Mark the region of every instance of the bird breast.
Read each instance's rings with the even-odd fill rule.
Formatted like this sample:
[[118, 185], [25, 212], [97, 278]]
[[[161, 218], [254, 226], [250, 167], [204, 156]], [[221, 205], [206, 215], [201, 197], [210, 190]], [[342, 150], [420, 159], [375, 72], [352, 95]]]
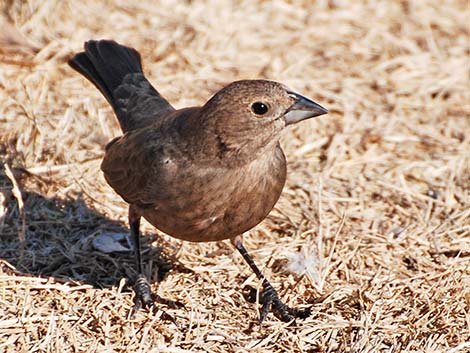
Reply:
[[245, 165], [232, 168], [228, 165], [224, 166], [200, 168], [202, 166], [175, 163], [170, 157], [163, 157], [160, 176], [166, 175], [165, 181], [159, 181], [160, 193], [153, 204], [140, 207], [143, 216], [158, 229], [176, 238], [191, 241], [215, 241], [230, 238], [240, 234], [252, 228], [262, 221], [272, 209], [279, 198], [286, 179], [286, 162], [281, 146], [277, 144], [259, 158]]

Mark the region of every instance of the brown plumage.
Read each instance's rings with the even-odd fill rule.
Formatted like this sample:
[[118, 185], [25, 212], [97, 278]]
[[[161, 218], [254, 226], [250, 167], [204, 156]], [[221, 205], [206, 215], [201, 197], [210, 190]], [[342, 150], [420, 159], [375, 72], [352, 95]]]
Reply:
[[297, 316], [306, 316], [309, 312], [292, 309], [284, 305], [273, 288], [261, 273], [242, 245], [241, 235], [261, 222], [273, 208], [280, 195], [286, 179], [286, 160], [279, 143], [280, 134], [286, 125], [326, 113], [325, 109], [312, 101], [293, 92], [280, 83], [263, 80], [248, 80], [234, 82], [216, 93], [204, 106], [176, 110], [152, 87], [143, 74], [138, 52], [112, 41], [86, 41], [84, 52], [78, 54], [69, 61], [70, 65], [90, 80], [103, 94], [114, 109], [124, 134], [108, 143], [101, 168], [107, 181], [119, 195], [130, 204], [129, 219], [132, 237], [135, 247], [139, 273], [136, 283], [136, 305], [154, 306], [150, 287], [142, 272], [139, 241], [139, 225], [141, 216], [162, 231], [176, 238], [197, 242], [230, 239], [263, 283], [262, 321], [270, 309], [283, 320], [288, 321]]

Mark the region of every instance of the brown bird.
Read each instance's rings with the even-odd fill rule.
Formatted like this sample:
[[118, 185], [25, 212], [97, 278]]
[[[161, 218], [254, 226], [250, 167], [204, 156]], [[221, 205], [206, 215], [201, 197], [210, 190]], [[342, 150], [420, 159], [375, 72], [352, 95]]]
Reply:
[[326, 109], [277, 82], [262, 80], [246, 80], [234, 82], [220, 90], [201, 107], [193, 107], [176, 110], [152, 86], [143, 74], [140, 55], [136, 50], [108, 40], [89, 41], [84, 44], [85, 51], [77, 54], [69, 61], [70, 65], [94, 84], [113, 107], [124, 135], [113, 139], [107, 146], [101, 168], [108, 183], [129, 205], [129, 223], [137, 261], [138, 275], [135, 286], [136, 310], [142, 306], [153, 308], [154, 302], [149, 283], [143, 274], [140, 250], [139, 225], [142, 216], [158, 229], [173, 237], [194, 242], [230, 240], [262, 282], [263, 290], [261, 301], [262, 307], [260, 321], [264, 319], [270, 310], [280, 319], [287, 322], [296, 317], [307, 317], [310, 311], [290, 308], [281, 301], [276, 291], [255, 264], [242, 243], [242, 234], [260, 223], [270, 212], [279, 198], [286, 179], [286, 159], [279, 143], [280, 136], [285, 127], [303, 120], [327, 113]]

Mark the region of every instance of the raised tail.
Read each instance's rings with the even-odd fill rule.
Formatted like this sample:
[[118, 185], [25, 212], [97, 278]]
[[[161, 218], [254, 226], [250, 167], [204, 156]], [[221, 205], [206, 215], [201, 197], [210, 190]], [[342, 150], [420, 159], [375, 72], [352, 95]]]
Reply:
[[84, 47], [85, 51], [77, 54], [68, 61], [69, 65], [84, 76], [96, 86], [112, 106], [115, 112], [123, 132], [146, 126], [156, 121], [159, 116], [166, 114], [174, 109], [150, 84], [143, 74], [140, 55], [136, 50], [119, 44], [111, 40], [90, 40], [85, 43]]

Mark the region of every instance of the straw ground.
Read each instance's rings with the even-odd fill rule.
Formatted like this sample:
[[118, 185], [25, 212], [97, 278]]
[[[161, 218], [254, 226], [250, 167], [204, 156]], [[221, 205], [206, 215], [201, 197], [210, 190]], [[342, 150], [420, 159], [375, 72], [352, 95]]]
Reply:
[[[469, 5], [467, 1], [256, 1], [76, 1], [30, 0], [4, 1], [0, 61], [0, 121], [2, 172], [0, 179], [0, 352], [468, 352], [470, 348], [470, 168]], [[270, 217], [246, 236], [247, 247], [289, 305], [312, 306], [313, 316], [288, 325], [271, 317], [259, 326], [255, 304], [246, 301], [242, 287], [258, 288], [258, 282], [228, 243], [199, 244], [181, 243], [144, 224], [146, 269], [159, 295], [186, 303], [186, 309], [165, 309], [177, 318], [178, 326], [160, 320], [160, 315], [141, 311], [132, 321], [128, 317], [133, 295], [124, 278], [135, 274], [131, 253], [104, 253], [95, 241], [112, 233], [127, 234], [126, 205], [106, 184], [99, 169], [105, 143], [120, 133], [112, 112], [98, 91], [66, 65], [66, 60], [90, 38], [112, 38], [141, 51], [147, 76], [176, 107], [200, 104], [229, 81], [245, 78], [266, 78], [279, 81], [327, 106], [331, 113], [288, 130], [281, 141], [289, 161], [288, 181], [281, 199]]]

